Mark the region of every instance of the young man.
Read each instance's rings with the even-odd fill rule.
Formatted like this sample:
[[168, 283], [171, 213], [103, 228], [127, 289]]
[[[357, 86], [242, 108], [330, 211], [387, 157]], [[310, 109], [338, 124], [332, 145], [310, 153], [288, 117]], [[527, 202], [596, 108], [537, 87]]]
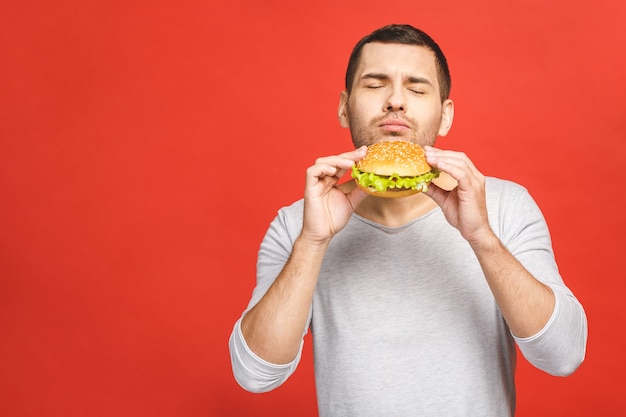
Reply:
[[[304, 334], [312, 328], [318, 405], [320, 416], [513, 416], [515, 407], [514, 376], [516, 345], [533, 365], [555, 375], [569, 375], [580, 365], [585, 355], [587, 326], [584, 310], [558, 274], [546, 224], [537, 206], [523, 187], [507, 181], [484, 177], [463, 153], [433, 148], [437, 137], [446, 135], [453, 123], [454, 103], [449, 99], [450, 77], [446, 60], [439, 47], [428, 35], [408, 25], [392, 25], [377, 30], [360, 41], [352, 53], [346, 76], [346, 90], [341, 93], [338, 114], [341, 125], [350, 129], [356, 150], [319, 159], [307, 171], [304, 199], [280, 210], [265, 236], [259, 252], [257, 282], [250, 304], [235, 326], [229, 342], [235, 379], [247, 390], [261, 392], [276, 388], [288, 378], [299, 362]], [[443, 173], [425, 193], [390, 199], [369, 196], [351, 182], [337, 184], [345, 172], [366, 154], [366, 145], [389, 140], [413, 141], [425, 147], [428, 162]]]

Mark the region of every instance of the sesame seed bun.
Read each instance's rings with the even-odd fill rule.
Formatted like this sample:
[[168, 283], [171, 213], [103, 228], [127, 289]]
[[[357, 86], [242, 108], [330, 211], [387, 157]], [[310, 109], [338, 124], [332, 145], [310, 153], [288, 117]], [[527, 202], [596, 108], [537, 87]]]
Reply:
[[364, 172], [370, 172], [380, 175], [388, 176], [393, 174], [397, 174], [401, 176], [419, 176], [432, 170], [432, 168], [426, 161], [423, 148], [419, 145], [410, 142], [402, 141], [393, 141], [391, 142], [380, 142], [369, 146], [365, 157], [356, 163], [357, 167]]

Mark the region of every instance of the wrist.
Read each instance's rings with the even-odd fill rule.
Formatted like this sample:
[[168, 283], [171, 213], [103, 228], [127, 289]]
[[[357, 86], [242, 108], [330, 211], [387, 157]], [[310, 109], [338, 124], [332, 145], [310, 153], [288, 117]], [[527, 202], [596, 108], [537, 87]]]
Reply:
[[294, 243], [294, 249], [299, 249], [304, 250], [312, 254], [320, 253], [324, 255], [332, 238], [329, 237], [324, 239], [314, 238], [310, 236], [303, 232], [299, 236]]
[[473, 236], [467, 240], [470, 245], [475, 253], [483, 252], [487, 253], [495, 251], [502, 246], [502, 244], [498, 237], [494, 234], [490, 227], [487, 227], [483, 232], [477, 233]]

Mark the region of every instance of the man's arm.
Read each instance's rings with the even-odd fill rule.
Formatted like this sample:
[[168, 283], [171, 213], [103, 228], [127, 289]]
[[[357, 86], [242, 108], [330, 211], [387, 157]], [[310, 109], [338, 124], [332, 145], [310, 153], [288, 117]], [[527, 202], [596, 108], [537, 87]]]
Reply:
[[327, 244], [310, 241], [304, 237], [300, 236], [295, 243], [290, 257], [283, 269], [261, 300], [249, 311], [244, 316], [241, 323], [241, 330], [246, 343], [254, 353], [268, 362], [276, 364], [285, 364], [291, 362], [296, 356], [299, 351], [322, 261], [326, 250]]
[[[445, 190], [434, 185], [426, 193], [439, 204], [448, 222], [457, 229], [473, 248], [496, 301], [524, 356], [535, 366], [553, 375], [566, 376], [575, 371], [584, 359], [587, 339], [587, 322], [583, 308], [561, 281], [544, 284], [531, 274], [513, 254], [504, 246], [491, 229], [487, 216], [485, 186], [485, 178], [463, 153], [440, 150], [426, 146], [427, 161], [434, 166], [452, 176], [458, 182], [454, 190]], [[541, 258], [526, 259], [530, 266]]]
[[504, 246], [491, 229], [488, 221], [484, 177], [463, 153], [441, 150], [426, 146], [427, 161], [439, 169], [451, 175], [457, 182], [456, 188], [448, 191], [435, 186], [429, 188], [427, 194], [438, 203], [450, 224], [459, 230], [464, 238], [468, 241], [475, 253], [498, 305], [513, 334], [520, 338], [530, 337], [540, 331], [548, 322], [555, 308], [555, 296], [551, 289], [531, 275], [524, 267]]
[[242, 334], [249, 348], [258, 356], [270, 363], [283, 364], [293, 361], [299, 351], [319, 273], [326, 250], [333, 236], [346, 225], [356, 206], [365, 198], [365, 193], [356, 188], [347, 194], [337, 187], [338, 181], [353, 164], [365, 155], [366, 147], [336, 156], [321, 158], [307, 170], [304, 197], [304, 214], [301, 234], [295, 241], [291, 255], [280, 273], [259, 302], [244, 315], [241, 324]]
[[511, 331], [516, 337], [525, 338], [536, 334], [546, 325], [554, 310], [555, 302], [555, 297], [551, 289], [531, 275], [523, 266], [504, 246], [494, 234], [490, 233], [479, 240], [470, 243], [477, 257], [489, 286], [504, 317]]

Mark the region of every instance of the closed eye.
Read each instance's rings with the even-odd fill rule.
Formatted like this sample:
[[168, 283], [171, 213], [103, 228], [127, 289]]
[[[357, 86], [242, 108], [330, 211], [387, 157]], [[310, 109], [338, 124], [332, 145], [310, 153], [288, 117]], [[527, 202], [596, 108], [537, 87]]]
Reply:
[[422, 95], [427, 93], [433, 86], [432, 82], [429, 79], [421, 77], [409, 77], [407, 84], [407, 89], [412, 92], [418, 95]]
[[376, 89], [384, 87], [390, 80], [388, 75], [380, 73], [366, 73], [361, 78], [362, 84], [364, 84], [366, 88], [372, 89]]

